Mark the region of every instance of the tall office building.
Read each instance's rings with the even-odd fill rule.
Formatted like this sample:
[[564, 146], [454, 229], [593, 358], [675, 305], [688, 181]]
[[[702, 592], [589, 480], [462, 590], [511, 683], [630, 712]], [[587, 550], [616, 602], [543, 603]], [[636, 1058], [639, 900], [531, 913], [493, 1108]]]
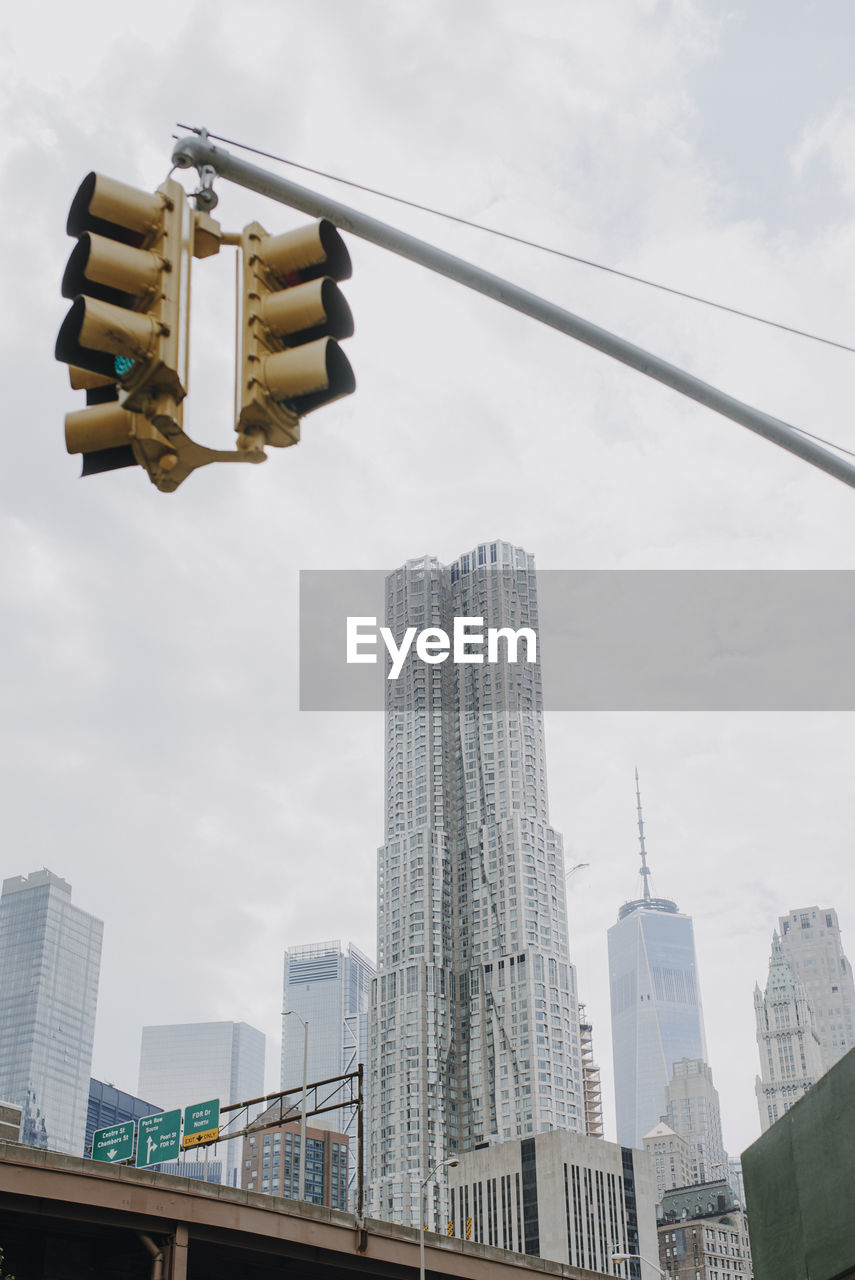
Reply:
[[0, 902], [0, 1097], [23, 1108], [21, 1139], [26, 1143], [76, 1155], [83, 1155], [103, 930], [102, 922], [71, 903], [71, 885], [46, 869], [3, 881]]
[[760, 1068], [755, 1087], [762, 1133], [793, 1106], [824, 1073], [823, 1055], [812, 1009], [803, 984], [796, 979], [784, 953], [779, 934], [774, 931], [767, 985], [764, 992], [755, 984], [754, 998]]
[[[446, 1229], [449, 1235], [570, 1265], [590, 1277], [621, 1274], [632, 1280], [643, 1280], [642, 1257], [655, 1257], [657, 1192], [653, 1160], [646, 1154], [581, 1134], [556, 1131], [510, 1141], [462, 1155], [449, 1177], [451, 1191]], [[631, 1255], [626, 1269], [611, 1262], [618, 1251]]]
[[843, 951], [837, 914], [833, 908], [820, 909], [814, 906], [791, 911], [788, 916], [779, 917], [780, 940], [783, 953], [790, 965], [795, 978], [803, 984], [813, 1011], [817, 1032], [822, 1046], [824, 1067], [826, 1071], [855, 1045], [855, 984], [851, 965]]
[[[304, 1048], [307, 1048], [307, 1080], [316, 1081], [353, 1071], [362, 1063], [367, 1073], [371, 988], [376, 969], [367, 957], [352, 944], [343, 952], [340, 941], [330, 942], [287, 948], [284, 961], [281, 1073], [281, 1089], [290, 1089], [302, 1083]], [[358, 1117], [355, 1108], [345, 1108], [312, 1118], [316, 1127], [336, 1130], [348, 1135], [348, 1187], [355, 1205]]]
[[666, 1117], [668, 1125], [688, 1143], [691, 1169], [690, 1181], [695, 1185], [727, 1177], [729, 1172], [727, 1155], [723, 1143], [718, 1092], [714, 1086], [710, 1067], [702, 1060], [683, 1059], [673, 1064], [673, 1077], [666, 1089]]
[[[142, 1033], [138, 1093], [140, 1097], [158, 1099], [164, 1110], [183, 1107], [218, 1098], [222, 1106], [259, 1097], [264, 1091], [265, 1035], [247, 1024], [223, 1021], [186, 1024], [143, 1026]], [[241, 1141], [234, 1139], [225, 1143], [226, 1182], [233, 1186], [240, 1186]]]
[[691, 917], [679, 912], [675, 902], [651, 896], [637, 771], [636, 792], [643, 890], [641, 898], [627, 902], [620, 908], [618, 922], [608, 930], [608, 944], [617, 1131], [619, 1144], [641, 1148], [644, 1139], [665, 1112], [665, 1096], [675, 1063], [685, 1058], [706, 1060], [706, 1046]]
[[[452, 1153], [557, 1128], [585, 1132], [575, 973], [569, 959], [562, 838], [549, 824], [540, 666], [537, 661], [424, 662], [412, 650], [398, 678], [386, 681], [386, 822], [378, 869], [378, 971], [372, 1009], [369, 1178], [374, 1216], [417, 1223], [418, 1181]], [[430, 557], [410, 561], [386, 579], [386, 622], [399, 644], [407, 627], [453, 630], [454, 618], [481, 618], [485, 628], [538, 629], [534, 557], [505, 542], [482, 544], [447, 567]], [[443, 1190], [434, 1179], [427, 1189], [427, 1224], [443, 1224]], [[529, 656], [523, 638], [516, 658]]]
[[[287, 1014], [291, 1010], [308, 1024], [307, 1055], [308, 1081], [316, 1081], [355, 1070], [359, 1062], [366, 1062], [371, 989], [375, 968], [371, 961], [351, 943], [345, 952], [339, 940], [287, 948], [284, 959], [281, 1071], [281, 1089], [287, 1089], [301, 1084], [303, 1075], [304, 1030], [298, 1018]], [[343, 1114], [330, 1122], [337, 1129]]]

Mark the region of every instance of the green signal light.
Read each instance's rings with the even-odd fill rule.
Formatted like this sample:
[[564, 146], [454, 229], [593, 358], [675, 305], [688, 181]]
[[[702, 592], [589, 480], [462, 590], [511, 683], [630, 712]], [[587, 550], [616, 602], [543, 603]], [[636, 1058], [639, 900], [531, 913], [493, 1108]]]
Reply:
[[132, 369], [135, 362], [127, 357], [114, 356], [114, 370], [117, 377], [120, 378], [127, 374]]

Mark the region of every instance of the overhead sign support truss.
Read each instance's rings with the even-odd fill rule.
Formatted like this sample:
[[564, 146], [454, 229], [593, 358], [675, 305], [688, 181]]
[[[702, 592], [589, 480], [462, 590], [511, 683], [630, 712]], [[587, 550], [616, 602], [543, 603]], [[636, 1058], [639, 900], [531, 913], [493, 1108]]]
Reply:
[[[363, 1065], [359, 1064], [357, 1070], [323, 1080], [306, 1084], [306, 1118], [346, 1108], [355, 1108], [357, 1112], [357, 1192], [356, 1217], [361, 1230], [364, 1212], [364, 1122]], [[219, 1108], [221, 1120], [218, 1140], [223, 1141], [245, 1136], [300, 1119], [302, 1112], [303, 1085], [291, 1089], [275, 1092]], [[266, 1103], [264, 1111], [254, 1119], [250, 1119], [250, 1110]], [[296, 1096], [298, 1101], [288, 1101]]]

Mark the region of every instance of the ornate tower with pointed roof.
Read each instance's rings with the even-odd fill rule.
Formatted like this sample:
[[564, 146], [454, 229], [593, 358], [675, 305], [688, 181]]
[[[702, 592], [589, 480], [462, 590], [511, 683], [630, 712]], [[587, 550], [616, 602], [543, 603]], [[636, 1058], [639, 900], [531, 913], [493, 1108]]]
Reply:
[[765, 993], [755, 984], [754, 998], [760, 1068], [755, 1087], [762, 1132], [766, 1130], [814, 1085], [824, 1071], [822, 1050], [812, 1009], [804, 986], [795, 976], [775, 930]]
[[644, 1136], [652, 1130], [665, 1111], [665, 1096], [675, 1063], [684, 1058], [706, 1060], [706, 1046], [691, 917], [679, 912], [676, 902], [651, 895], [638, 775], [636, 770], [636, 792], [641, 863], [642, 896], [621, 905], [617, 922], [608, 930], [608, 942], [617, 1132], [620, 1145], [642, 1148]]

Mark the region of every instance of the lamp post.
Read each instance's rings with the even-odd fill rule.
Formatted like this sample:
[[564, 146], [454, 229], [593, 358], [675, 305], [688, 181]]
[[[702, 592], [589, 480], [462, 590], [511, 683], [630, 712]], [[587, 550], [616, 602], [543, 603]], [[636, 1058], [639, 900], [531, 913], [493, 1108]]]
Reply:
[[452, 1156], [436, 1165], [420, 1184], [419, 1208], [420, 1212], [419, 1235], [419, 1280], [425, 1280], [424, 1236], [425, 1228], [425, 1188], [441, 1168], [448, 1167], [456, 1167], [459, 1163], [459, 1158]]
[[632, 1260], [638, 1260], [645, 1263], [655, 1269], [663, 1280], [667, 1280], [666, 1273], [658, 1265], [647, 1258], [639, 1254], [631, 1254], [622, 1252], [611, 1255], [611, 1263], [623, 1263]]
[[301, 1202], [305, 1201], [306, 1170], [307, 1156], [306, 1121], [307, 1091], [308, 1026], [308, 1022], [295, 1010], [285, 1010], [282, 1017], [292, 1015], [298, 1017], [304, 1027], [303, 1075], [301, 1113], [301, 1150], [300, 1169], [298, 1189], [298, 1198]]

